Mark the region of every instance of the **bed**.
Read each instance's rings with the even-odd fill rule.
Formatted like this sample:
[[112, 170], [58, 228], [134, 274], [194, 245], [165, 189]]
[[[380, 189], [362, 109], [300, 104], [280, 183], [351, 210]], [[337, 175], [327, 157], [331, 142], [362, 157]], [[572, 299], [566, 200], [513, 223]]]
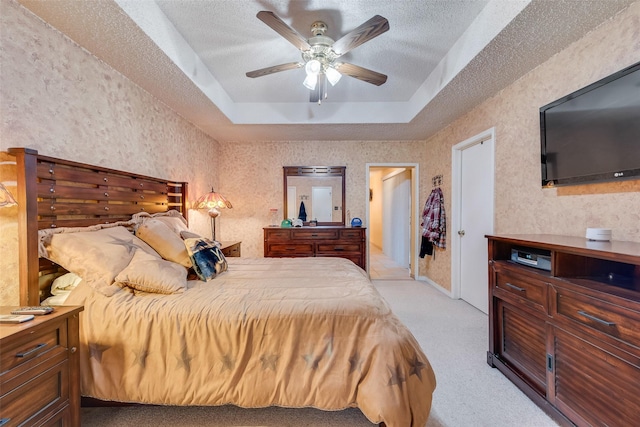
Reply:
[[[81, 395], [106, 401], [166, 405], [214, 405], [308, 407], [334, 411], [357, 406], [372, 423], [395, 427], [426, 425], [436, 381], [428, 360], [410, 331], [397, 319], [361, 268], [343, 258], [232, 258], [220, 260], [222, 267], [206, 277], [187, 277], [188, 263], [200, 274], [195, 257], [177, 259], [167, 251], [178, 235], [185, 241], [202, 239], [185, 231], [179, 222], [186, 223], [187, 184], [157, 179], [38, 155], [33, 149], [11, 149], [18, 166], [18, 200], [24, 212], [18, 225], [26, 237], [20, 244], [21, 254], [41, 261], [21, 274], [21, 303], [35, 305], [48, 293], [52, 283], [72, 272], [82, 278], [64, 303], [85, 305], [80, 324]], [[158, 221], [168, 227], [160, 244], [140, 231], [158, 226]]]

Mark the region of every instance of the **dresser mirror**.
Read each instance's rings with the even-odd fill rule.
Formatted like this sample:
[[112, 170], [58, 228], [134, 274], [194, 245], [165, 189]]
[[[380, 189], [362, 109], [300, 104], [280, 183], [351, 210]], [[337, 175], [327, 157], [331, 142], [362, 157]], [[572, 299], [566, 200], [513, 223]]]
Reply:
[[345, 226], [345, 166], [284, 166], [284, 173], [284, 219], [291, 219], [301, 218], [306, 227], [312, 221], [317, 221], [318, 226]]

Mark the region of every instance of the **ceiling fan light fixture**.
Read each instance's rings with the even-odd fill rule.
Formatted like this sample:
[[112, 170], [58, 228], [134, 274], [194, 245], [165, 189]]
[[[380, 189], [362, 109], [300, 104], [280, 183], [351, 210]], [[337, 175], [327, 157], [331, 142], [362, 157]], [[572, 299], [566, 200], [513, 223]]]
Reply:
[[325, 72], [327, 79], [332, 86], [334, 86], [338, 83], [342, 76], [342, 74], [332, 67], [327, 67], [326, 71]]
[[314, 59], [310, 60], [309, 60], [305, 66], [305, 70], [307, 74], [307, 76], [317, 76], [321, 70], [322, 69], [322, 65], [319, 60]]
[[310, 90], [314, 90], [316, 87], [318, 80], [318, 74], [307, 74], [307, 75], [303, 82], [303, 85]]
[[326, 35], [327, 25], [321, 21], [314, 22], [311, 27], [312, 38], [306, 39], [271, 11], [261, 11], [256, 14], [258, 18], [297, 48], [301, 53], [303, 61], [277, 65], [245, 73], [248, 77], [253, 78], [293, 69], [305, 67], [306, 76], [302, 85], [311, 90], [310, 101], [320, 103], [322, 99], [327, 97], [327, 80], [332, 86], [338, 83], [343, 74], [377, 86], [385, 83], [387, 79], [386, 75], [352, 64], [334, 62], [339, 58], [362, 44], [380, 35], [389, 30], [389, 24], [387, 18], [377, 15], [335, 41]]

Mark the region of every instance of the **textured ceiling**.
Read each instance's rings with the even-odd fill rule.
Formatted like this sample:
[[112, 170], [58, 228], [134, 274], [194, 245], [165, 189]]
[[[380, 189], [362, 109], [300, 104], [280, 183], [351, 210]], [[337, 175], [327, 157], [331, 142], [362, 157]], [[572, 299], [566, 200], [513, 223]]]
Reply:
[[[633, 2], [629, 0], [331, 0], [285, 1], [263, 0], [17, 0], [80, 45], [148, 91], [218, 141], [305, 140], [424, 140], [449, 122], [506, 86]], [[346, 61], [388, 75], [385, 85], [375, 86], [346, 76], [334, 87], [329, 87], [327, 100], [320, 105], [309, 103], [309, 91], [302, 86], [304, 70], [295, 69], [254, 79], [245, 76], [247, 71], [300, 60], [300, 51], [257, 18], [256, 13], [262, 10], [272, 11], [304, 37], [310, 37], [310, 23], [320, 19], [328, 25], [327, 35], [336, 40], [377, 14], [389, 19], [390, 30], [351, 51], [342, 58]]]

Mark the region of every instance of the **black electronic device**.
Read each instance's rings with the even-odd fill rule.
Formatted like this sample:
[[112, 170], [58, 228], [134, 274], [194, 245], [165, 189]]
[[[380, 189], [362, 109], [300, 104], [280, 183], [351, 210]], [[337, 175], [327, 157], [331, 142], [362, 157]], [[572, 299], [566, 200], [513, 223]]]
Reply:
[[517, 263], [548, 271], [551, 271], [551, 255], [550, 251], [527, 248], [512, 248], [511, 253], [511, 260]]
[[640, 62], [639, 62], [566, 96], [540, 108], [542, 186], [566, 185], [640, 178]]

